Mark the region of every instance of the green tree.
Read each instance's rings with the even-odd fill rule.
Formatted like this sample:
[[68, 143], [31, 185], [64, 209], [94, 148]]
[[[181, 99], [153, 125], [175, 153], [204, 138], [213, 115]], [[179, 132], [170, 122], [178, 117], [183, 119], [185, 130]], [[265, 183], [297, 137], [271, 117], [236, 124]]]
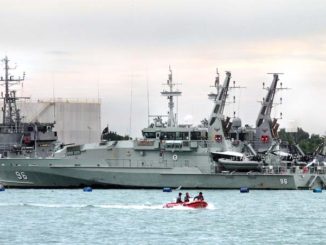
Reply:
[[115, 132], [111, 131], [107, 132], [109, 133], [102, 134], [102, 140], [115, 141], [126, 140], [128, 140], [133, 139], [127, 135], [123, 136], [120, 135]]
[[290, 143], [291, 144], [299, 144], [300, 148], [307, 154], [312, 154], [318, 146], [319, 145], [323, 142], [323, 139], [317, 134], [312, 134], [309, 137], [309, 133], [305, 131], [301, 128], [297, 128], [297, 132], [286, 132], [285, 129], [280, 129], [279, 134], [279, 136], [282, 141], [286, 141]]

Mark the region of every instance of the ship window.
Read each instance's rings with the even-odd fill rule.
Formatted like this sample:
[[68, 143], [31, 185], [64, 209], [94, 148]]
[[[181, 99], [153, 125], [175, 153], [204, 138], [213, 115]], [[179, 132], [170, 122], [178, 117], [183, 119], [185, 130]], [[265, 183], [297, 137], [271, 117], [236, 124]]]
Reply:
[[156, 136], [155, 132], [143, 132], [143, 136], [146, 138], [156, 138]]
[[161, 135], [162, 139], [167, 140], [175, 140], [176, 138], [176, 132], [161, 132]]
[[182, 144], [174, 143], [170, 144], [166, 144], [166, 149], [181, 149], [182, 148]]
[[43, 133], [45, 133], [47, 130], [46, 126], [39, 126], [38, 125], [37, 130]]
[[246, 140], [246, 134], [244, 133], [240, 133], [239, 136], [239, 140], [242, 141]]
[[189, 132], [178, 132], [177, 135], [176, 139], [179, 140], [189, 140]]
[[237, 134], [235, 133], [231, 133], [230, 136], [232, 139], [237, 139]]
[[191, 131], [191, 140], [200, 140], [201, 138], [201, 132], [197, 131], [193, 131], [192, 133]]

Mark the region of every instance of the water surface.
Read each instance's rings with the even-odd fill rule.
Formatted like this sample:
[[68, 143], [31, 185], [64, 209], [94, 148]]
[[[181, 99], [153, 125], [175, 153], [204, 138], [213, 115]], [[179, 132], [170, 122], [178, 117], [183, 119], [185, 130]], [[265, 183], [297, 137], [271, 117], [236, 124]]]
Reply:
[[[71, 190], [61, 189], [57, 190], [17, 189], [8, 189], [0, 194], [0, 224], [1, 231], [0, 244], [300, 244], [325, 244], [326, 238], [326, 215], [324, 211], [326, 202], [326, 192], [320, 193], [314, 193], [310, 191], [272, 191], [252, 190], [248, 193], [241, 193], [237, 190], [202, 190], [209, 205], [207, 209], [200, 210], [184, 208], [166, 209], [162, 207], [164, 203], [172, 201], [177, 195], [178, 191], [167, 193], [160, 190], [107, 190], [95, 189], [91, 192], [84, 192], [80, 189]], [[193, 196], [197, 194], [198, 190], [182, 190], [183, 194], [187, 191]]]

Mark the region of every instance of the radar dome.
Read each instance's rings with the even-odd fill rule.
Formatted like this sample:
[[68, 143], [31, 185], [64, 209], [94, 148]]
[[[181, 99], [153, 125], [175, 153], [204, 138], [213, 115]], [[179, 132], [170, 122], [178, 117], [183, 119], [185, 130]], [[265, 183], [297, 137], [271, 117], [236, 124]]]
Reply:
[[234, 118], [232, 122], [232, 126], [237, 128], [241, 127], [242, 123], [240, 118]]

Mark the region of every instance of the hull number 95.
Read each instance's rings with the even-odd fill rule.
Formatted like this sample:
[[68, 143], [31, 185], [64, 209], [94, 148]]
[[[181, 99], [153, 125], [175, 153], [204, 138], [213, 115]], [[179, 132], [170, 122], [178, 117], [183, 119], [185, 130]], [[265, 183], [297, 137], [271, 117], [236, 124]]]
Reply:
[[284, 179], [282, 178], [281, 177], [280, 182], [282, 185], [287, 185], [288, 183], [288, 181], [285, 177]]
[[23, 172], [19, 172], [17, 170], [15, 173], [17, 178], [20, 180], [27, 180], [28, 179], [27, 175]]

